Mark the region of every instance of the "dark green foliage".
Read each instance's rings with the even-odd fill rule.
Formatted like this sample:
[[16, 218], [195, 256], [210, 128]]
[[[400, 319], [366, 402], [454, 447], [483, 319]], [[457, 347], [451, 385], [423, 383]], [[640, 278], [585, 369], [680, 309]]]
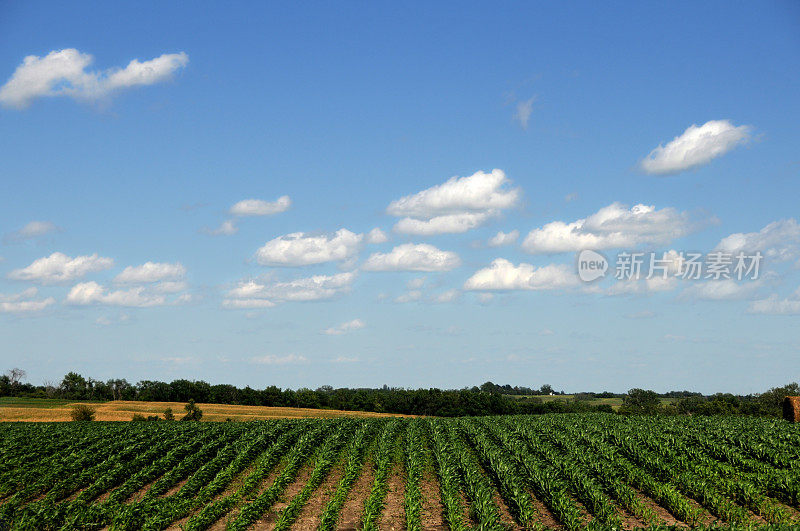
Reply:
[[623, 403], [620, 409], [620, 413], [627, 414], [654, 414], [658, 413], [661, 406], [660, 400], [658, 396], [654, 391], [635, 388], [630, 390], [627, 395], [623, 397]]
[[190, 399], [188, 403], [184, 407], [187, 412], [185, 416], [180, 419], [183, 421], [197, 421], [201, 420], [203, 414], [201, 408], [197, 407], [193, 399]]
[[[103, 382], [70, 371], [58, 387], [33, 385], [22, 382], [18, 375], [13, 381], [8, 375], [0, 375], [0, 396], [78, 400], [125, 400], [210, 403], [278, 407], [293, 407], [378, 412], [447, 417], [524, 414], [613, 412], [611, 404], [595, 405], [592, 400], [607, 398], [622, 398], [624, 403], [620, 412], [626, 414], [705, 415], [730, 414], [737, 415], [780, 416], [783, 396], [800, 394], [800, 386], [796, 383], [774, 388], [760, 394], [746, 396], [720, 393], [708, 396], [688, 391], [655, 392], [642, 389], [633, 389], [627, 394], [585, 392], [575, 394], [574, 400], [562, 397], [563, 393], [546, 384], [538, 388], [495, 384], [491, 382], [458, 390], [392, 388], [388, 387], [351, 389], [323, 386], [315, 390], [303, 388], [297, 390], [277, 388], [273, 384], [262, 389], [240, 388], [226, 384], [212, 385], [206, 382], [181, 379], [168, 382], [142, 380], [133, 386], [124, 379], [113, 379]], [[539, 396], [552, 394], [560, 397], [556, 400], [541, 400]], [[661, 404], [660, 399], [671, 398], [673, 404]], [[165, 411], [165, 420], [173, 420], [170, 416]], [[17, 374], [25, 373], [16, 368]]]
[[71, 413], [71, 417], [73, 421], [93, 421], [95, 417], [95, 410], [87, 405], [80, 404], [72, 407]]

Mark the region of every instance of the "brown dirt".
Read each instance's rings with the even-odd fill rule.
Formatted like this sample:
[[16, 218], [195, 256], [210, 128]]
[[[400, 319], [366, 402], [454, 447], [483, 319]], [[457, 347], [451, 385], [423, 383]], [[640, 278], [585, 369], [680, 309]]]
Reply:
[[797, 508], [787, 504], [781, 502], [773, 498], [771, 498], [774, 503], [785, 510], [789, 515], [792, 520], [796, 521], [800, 521], [800, 512]]
[[516, 521], [510, 511], [505, 501], [499, 493], [496, 490], [493, 494], [493, 502], [497, 505], [499, 512], [501, 525], [506, 529], [512, 529], [516, 530], [523, 529]]
[[379, 529], [392, 531], [405, 529], [405, 505], [404, 501], [405, 491], [405, 478], [404, 467], [399, 464], [395, 464], [390, 471], [388, 482], [388, 489], [383, 511], [379, 520]]
[[324, 510], [335, 491], [343, 475], [343, 463], [338, 463], [329, 473], [326, 479], [309, 500], [300, 513], [293, 527], [296, 529], [317, 529], [321, 521], [321, 517]]
[[289, 505], [291, 501], [308, 483], [315, 464], [312, 462], [303, 465], [295, 478], [284, 490], [276, 502], [265, 515], [255, 522], [255, 528], [272, 529], [280, 513]]
[[141, 488], [129, 496], [125, 503], [129, 504], [140, 501], [150, 489], [153, 485], [161, 477], [159, 476], [141, 487]]
[[370, 493], [374, 480], [374, 465], [372, 461], [367, 461], [364, 465], [361, 475], [352, 488], [343, 507], [341, 512], [337, 529], [344, 531], [358, 530], [361, 526], [361, 518], [364, 504]]
[[697, 524], [703, 525], [709, 527], [714, 524], [721, 521], [719, 519], [710, 513], [707, 509], [694, 499], [684, 494], [688, 501], [691, 506], [698, 508], [703, 512], [698, 520]]
[[227, 486], [219, 493], [214, 496], [209, 503], [213, 503], [235, 493], [243, 484], [249, 476], [253, 473], [258, 457], [252, 461], [253, 462], [233, 478]]
[[[273, 484], [275, 480], [282, 471], [286, 463], [280, 462], [271, 471], [266, 478], [264, 478], [258, 488], [243, 501], [243, 504], [249, 502], [263, 492]], [[235, 519], [240, 512], [240, 506], [237, 506], [213, 524], [209, 529], [216, 531], [222, 531], [226, 529], [227, 521]]]
[[675, 518], [670, 512], [656, 503], [656, 502], [631, 486], [631, 489], [635, 491], [640, 502], [649, 508], [655, 513], [662, 523], [669, 526], [689, 527], [684, 523]]
[[63, 498], [63, 501], [67, 502], [71, 502], [75, 500], [83, 491], [87, 489], [91, 485], [86, 486], [78, 489], [70, 493], [67, 497]]
[[748, 508], [747, 511], [749, 515], [750, 521], [754, 523], [759, 527], [768, 525], [767, 524], [767, 522], [762, 516], [758, 515]]
[[616, 513], [622, 522], [623, 525], [623, 529], [627, 530], [634, 529], [643, 528], [647, 526], [640, 519], [626, 511], [623, 507], [617, 505], [617, 509]]
[[224, 531], [227, 526], [227, 522], [236, 516], [239, 512], [237, 508], [236, 508], [225, 515], [211, 525], [209, 529], [213, 531]]
[[476, 525], [477, 523], [472, 514], [471, 505], [468, 497], [463, 490], [459, 492], [461, 507], [463, 507], [462, 519], [465, 524], [471, 524]]
[[421, 523], [424, 530], [440, 530], [449, 529], [445, 522], [444, 515], [444, 511], [441, 500], [440, 486], [433, 472], [426, 472], [423, 475], [420, 485], [422, 500]]
[[176, 521], [169, 525], [168, 531], [180, 531], [186, 523], [192, 517], [194, 513], [193, 513]]
[[529, 493], [537, 514], [539, 523], [548, 529], [555, 529], [562, 530], [564, 527], [546, 505], [532, 493]]
[[583, 525], [586, 526], [593, 520], [595, 519], [594, 517], [586, 507], [583, 503], [578, 500], [573, 496], [570, 497], [575, 506], [581, 514], [583, 518]]
[[[255, 463], [256, 460], [234, 477], [224, 490], [213, 497], [206, 505], [213, 503], [236, 492], [241, 486], [245, 480], [253, 471], [255, 467]], [[168, 529], [171, 531], [180, 531], [186, 523], [192, 517], [194, 513], [192, 513], [171, 524]]]
[[174, 485], [163, 494], [159, 497], [165, 498], [173, 495], [179, 491], [188, 481], [192, 474], [191, 472], [188, 477], [184, 478]]
[[105, 502], [110, 496], [120, 485], [118, 485], [106, 491], [96, 498], [93, 503], [96, 504], [101, 504]]

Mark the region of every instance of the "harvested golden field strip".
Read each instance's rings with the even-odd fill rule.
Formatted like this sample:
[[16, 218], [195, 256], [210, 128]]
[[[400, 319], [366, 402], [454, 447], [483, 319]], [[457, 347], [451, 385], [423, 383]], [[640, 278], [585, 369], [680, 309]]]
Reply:
[[[8, 405], [0, 404], [0, 421], [48, 422], [71, 421], [72, 406], [83, 404], [95, 409], [95, 421], [130, 421], [135, 413], [145, 416], [162, 416], [168, 407], [178, 419], [185, 413], [184, 409], [185, 403], [172, 402], [112, 401], [103, 403], [93, 402], [67, 402], [54, 406], [46, 405], [13, 403]], [[197, 404], [203, 412], [203, 421], [223, 421], [227, 419], [242, 421], [299, 418], [370, 418], [404, 416], [399, 415], [354, 411], [277, 407], [251, 406], [216, 404]]]

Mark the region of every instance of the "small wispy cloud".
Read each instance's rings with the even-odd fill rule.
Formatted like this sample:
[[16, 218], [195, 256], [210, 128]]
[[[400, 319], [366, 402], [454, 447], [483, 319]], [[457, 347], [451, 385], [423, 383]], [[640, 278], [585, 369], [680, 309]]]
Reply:
[[39, 238], [52, 233], [62, 230], [53, 223], [49, 221], [31, 221], [23, 227], [16, 231], [10, 232], [5, 235], [3, 239], [4, 243], [16, 243]]
[[334, 363], [355, 363], [361, 360], [358, 359], [360, 358], [354, 357], [338, 356], [338, 357], [331, 360]]
[[536, 98], [535, 96], [534, 96], [527, 100], [517, 102], [514, 114], [513, 119], [518, 122], [523, 129], [527, 130], [529, 122], [529, 120], [533, 110], [533, 104]]
[[355, 319], [329, 328], [323, 331], [324, 334], [329, 335], [342, 335], [347, 333], [365, 328], [366, 324], [360, 319]]
[[206, 234], [213, 236], [218, 236], [222, 235], [227, 236], [235, 234], [238, 232], [238, 228], [233, 220], [224, 220], [220, 226], [215, 229], [204, 228], [202, 231]]
[[291, 198], [285, 195], [272, 202], [258, 199], [247, 199], [238, 202], [231, 207], [230, 212], [232, 215], [244, 217], [245, 216], [269, 216], [284, 212], [290, 208], [291, 204]]
[[268, 355], [250, 358], [251, 363], [267, 365], [277, 365], [300, 364], [307, 363], [307, 357], [300, 355], [291, 354], [284, 356]]

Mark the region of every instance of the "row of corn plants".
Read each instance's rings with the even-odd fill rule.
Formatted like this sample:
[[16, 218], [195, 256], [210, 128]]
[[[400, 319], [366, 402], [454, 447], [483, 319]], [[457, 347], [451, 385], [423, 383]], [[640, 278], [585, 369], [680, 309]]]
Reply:
[[329, 422], [320, 422], [311, 430], [302, 435], [286, 457], [286, 465], [270, 486], [254, 499], [242, 507], [238, 515], [227, 523], [227, 529], [236, 530], [244, 530], [251, 526], [265, 513], [271, 508], [288, 485], [294, 480], [301, 468], [314, 453], [318, 445], [328, 437], [333, 429], [333, 437], [340, 438], [347, 427], [342, 421], [337, 420]]
[[403, 437], [407, 422], [391, 421], [382, 435], [374, 456], [374, 478], [372, 487], [369, 495], [365, 501], [362, 516], [362, 530], [378, 530], [377, 521], [383, 509], [385, 500], [388, 490], [388, 479], [394, 459], [397, 439]]
[[290, 502], [288, 506], [279, 513], [275, 524], [274, 531], [283, 531], [290, 528], [297, 518], [305, 505], [341, 457], [341, 452], [351, 434], [359, 428], [358, 423], [354, 421], [349, 421], [336, 436], [332, 437], [322, 446], [315, 459], [315, 465], [307, 482], [296, 496]]
[[302, 421], [298, 423], [292, 423], [291, 429], [281, 434], [275, 442], [261, 455], [257, 458], [253, 469], [235, 491], [207, 504], [190, 518], [184, 527], [188, 530], [199, 531], [210, 527], [246, 500], [260, 486], [263, 481], [278, 464], [291, 447], [295, 444], [300, 435], [311, 427], [307, 421]]
[[379, 425], [384, 430], [391, 427], [387, 423], [370, 421], [357, 430], [350, 442], [346, 451], [343, 474], [333, 494], [323, 510], [319, 527], [320, 530], [330, 531], [336, 528], [340, 514], [349, 493], [363, 471], [370, 447]]
[[404, 502], [405, 510], [406, 529], [413, 531], [418, 531], [422, 529], [421, 515], [422, 511], [422, 499], [421, 484], [425, 462], [425, 448], [426, 439], [425, 428], [422, 420], [414, 420], [409, 423], [404, 451], [404, 462], [406, 473]]

